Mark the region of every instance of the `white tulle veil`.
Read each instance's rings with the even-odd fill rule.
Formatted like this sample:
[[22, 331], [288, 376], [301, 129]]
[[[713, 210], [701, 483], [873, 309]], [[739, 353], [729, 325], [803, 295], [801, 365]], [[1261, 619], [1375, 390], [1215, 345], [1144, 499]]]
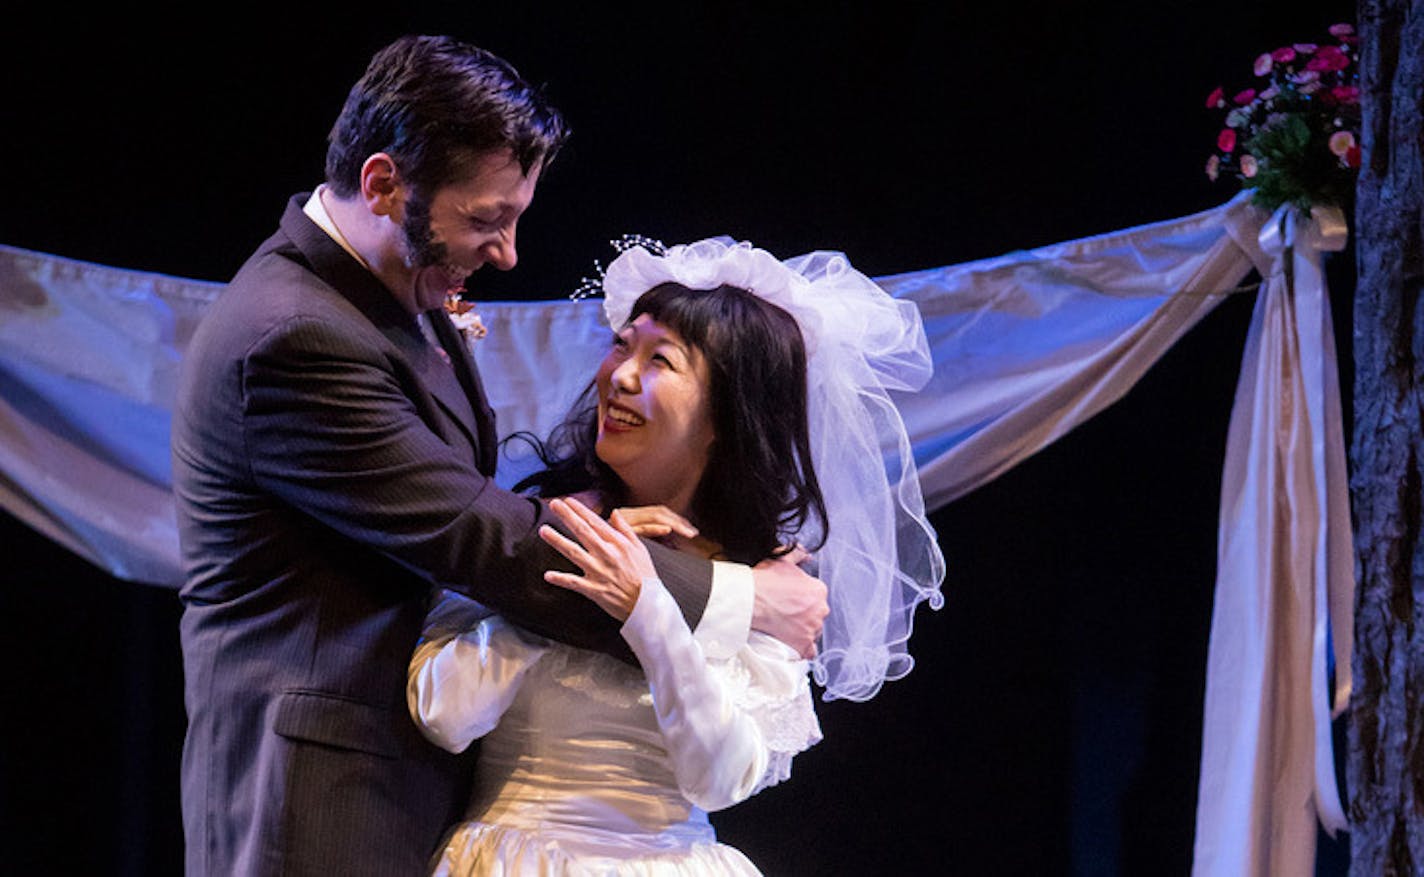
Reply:
[[[637, 298], [656, 285], [671, 281], [694, 290], [727, 285], [745, 289], [787, 310], [801, 326], [808, 353], [808, 412], [812, 458], [831, 522], [825, 540], [816, 553], [816, 573], [828, 586], [830, 611], [812, 670], [827, 699], [867, 700], [876, 694], [884, 681], [902, 678], [914, 665], [907, 648], [917, 605], [926, 601], [937, 610], [942, 604], [943, 557], [926, 515], [907, 432], [889, 393], [919, 390], [931, 377], [932, 363], [920, 315], [913, 303], [893, 299], [838, 252], [818, 251], [784, 261], [745, 242], [714, 238], [668, 248], [644, 238], [626, 248], [604, 271], [601, 284], [605, 313], [612, 327], [624, 326]], [[811, 546], [822, 540], [821, 523], [813, 520], [796, 538]]]

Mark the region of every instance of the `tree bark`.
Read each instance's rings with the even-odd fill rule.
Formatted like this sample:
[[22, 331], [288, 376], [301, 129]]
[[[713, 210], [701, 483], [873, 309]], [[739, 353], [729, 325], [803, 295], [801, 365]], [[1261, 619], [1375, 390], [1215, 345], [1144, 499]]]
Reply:
[[1351, 831], [1351, 873], [1358, 876], [1415, 875], [1424, 872], [1424, 546], [1421, 541], [1421, 486], [1424, 482], [1424, 314], [1420, 311], [1424, 286], [1424, 0], [1361, 0], [1358, 7], [1363, 125], [1363, 161], [1356, 194], [1357, 288], [1354, 312], [1354, 426], [1351, 453], [1357, 580], [1353, 690], [1350, 707], [1347, 777]]

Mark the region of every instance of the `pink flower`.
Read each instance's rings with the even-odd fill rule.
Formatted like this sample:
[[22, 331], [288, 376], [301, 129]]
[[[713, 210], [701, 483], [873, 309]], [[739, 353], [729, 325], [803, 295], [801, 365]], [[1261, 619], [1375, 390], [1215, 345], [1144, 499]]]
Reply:
[[1236, 94], [1233, 98], [1233, 102], [1239, 105], [1245, 105], [1250, 103], [1256, 96], [1257, 92], [1253, 89], [1248, 88]]
[[1281, 47], [1270, 54], [1274, 61], [1280, 63], [1289, 63], [1296, 58], [1296, 53], [1294, 49], [1290, 47]]
[[1306, 67], [1307, 71], [1330, 72], [1342, 70], [1349, 66], [1350, 60], [1348, 56], [1336, 46], [1324, 46], [1307, 62]]
[[1230, 153], [1234, 148], [1236, 144], [1236, 132], [1229, 128], [1224, 128], [1218, 135], [1217, 145], [1220, 150], [1225, 153]]
[[1320, 73], [1315, 70], [1308, 69], [1290, 75], [1289, 79], [1296, 84], [1303, 84], [1316, 81], [1320, 78]]
[[1252, 156], [1248, 154], [1241, 155], [1239, 164], [1242, 176], [1246, 178], [1252, 178], [1257, 175], [1258, 167], [1257, 160]]
[[1353, 104], [1358, 102], [1359, 94], [1359, 89], [1355, 86], [1336, 86], [1331, 90], [1330, 94], [1337, 102], [1347, 104]]
[[1253, 71], [1256, 76], [1264, 76], [1270, 73], [1273, 67], [1274, 59], [1270, 53], [1266, 53], [1259, 56], [1255, 61], [1253, 67]]
[[1356, 147], [1356, 141], [1352, 132], [1346, 131], [1338, 131], [1329, 138], [1328, 144], [1330, 151], [1338, 157], [1344, 158], [1352, 147]]
[[1214, 182], [1218, 179], [1220, 166], [1220, 159], [1216, 154], [1209, 157], [1206, 164], [1205, 172], [1209, 179]]
[[1205, 106], [1208, 108], [1217, 108], [1224, 105], [1224, 91], [1222, 87], [1218, 86], [1210, 94], [1206, 100]]
[[1279, 95], [1280, 91], [1278, 87], [1274, 85], [1272, 85], [1260, 93], [1259, 97], [1264, 101], [1268, 101]]
[[1309, 43], [1298, 43], [1293, 45], [1293, 47], [1297, 53], [1305, 55], [1313, 54], [1317, 50], [1318, 46], [1317, 44]]
[[1328, 32], [1333, 36], [1339, 38], [1355, 34], [1355, 30], [1351, 24], [1347, 23], [1338, 23], [1328, 27]]

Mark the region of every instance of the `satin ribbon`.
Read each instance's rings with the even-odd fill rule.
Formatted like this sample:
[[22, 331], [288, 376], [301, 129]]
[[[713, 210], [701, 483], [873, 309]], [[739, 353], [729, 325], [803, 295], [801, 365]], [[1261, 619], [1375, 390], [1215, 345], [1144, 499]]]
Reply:
[[[1238, 237], [1265, 279], [1248, 334], [1224, 467], [1217, 591], [1210, 648], [1194, 875], [1308, 876], [1314, 872], [1315, 820], [1332, 834], [1347, 827], [1335, 775], [1331, 720], [1349, 702], [1354, 581], [1353, 549], [1337, 361], [1322, 255], [1345, 248], [1348, 230], [1341, 210], [1317, 207], [1307, 214], [1287, 206], [1274, 211], [1253, 238]], [[1329, 682], [1330, 658], [1335, 661], [1334, 711]]]
[[[1330, 720], [1346, 710], [1352, 685], [1354, 570], [1346, 460], [1337, 361], [1330, 307], [1321, 253], [1343, 251], [1349, 235], [1344, 213], [1337, 207], [1314, 206], [1308, 216], [1288, 206], [1280, 207], [1262, 229], [1258, 241], [1263, 252], [1273, 261], [1272, 278], [1283, 271], [1287, 294], [1293, 299], [1300, 374], [1305, 386], [1306, 412], [1312, 439], [1311, 450], [1319, 517], [1314, 559], [1311, 697], [1314, 715], [1315, 741], [1316, 805], [1321, 824], [1332, 833], [1347, 827], [1336, 781]], [[1330, 696], [1328, 660], [1333, 656], [1335, 677], [1333, 709]]]

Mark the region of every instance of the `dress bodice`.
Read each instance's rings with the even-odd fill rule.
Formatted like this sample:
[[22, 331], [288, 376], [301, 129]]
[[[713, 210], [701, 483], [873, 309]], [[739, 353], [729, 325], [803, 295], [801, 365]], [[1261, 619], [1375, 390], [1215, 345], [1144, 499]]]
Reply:
[[610, 657], [553, 644], [522, 681], [518, 692], [496, 727], [483, 738], [476, 791], [467, 815], [469, 819], [556, 832], [566, 826], [584, 839], [593, 828], [623, 842], [631, 834], [654, 846], [713, 839], [706, 815], [682, 796], [657, 722], [648, 682], [641, 672]]
[[706, 658], [660, 582], [648, 581], [622, 632], [640, 662], [638, 668], [610, 657], [538, 639], [494, 617], [454, 634], [429, 629], [411, 664], [409, 695], [412, 714], [430, 740], [457, 752], [482, 737], [475, 787], [465, 820], [449, 837], [436, 874], [641, 875], [754, 875], [760, 872], [737, 850], [717, 842], [705, 811], [730, 805], [789, 776], [792, 756], [820, 740], [805, 664], [784, 645], [755, 631], [735, 656], [717, 661]]

